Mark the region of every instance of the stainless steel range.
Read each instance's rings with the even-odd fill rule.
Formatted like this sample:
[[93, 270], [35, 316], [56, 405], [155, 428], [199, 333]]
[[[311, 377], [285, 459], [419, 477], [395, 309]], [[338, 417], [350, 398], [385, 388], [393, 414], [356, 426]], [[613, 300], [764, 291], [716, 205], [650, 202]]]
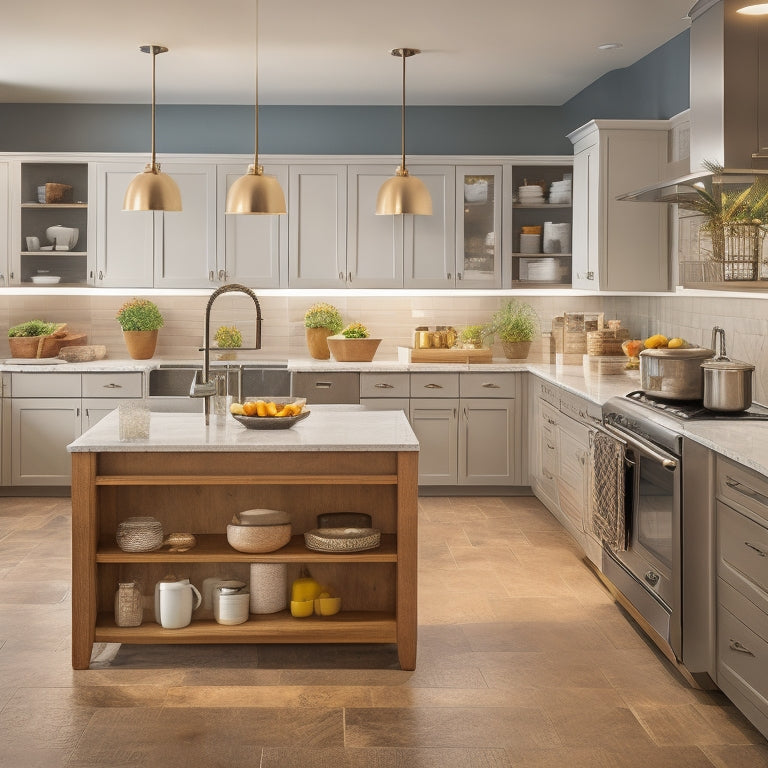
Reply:
[[627, 549], [603, 547], [603, 572], [631, 606], [644, 629], [668, 656], [684, 666], [699, 685], [714, 687], [708, 676], [713, 668], [713, 558], [712, 475], [709, 471], [710, 453], [684, 436], [684, 423], [693, 419], [768, 419], [768, 408], [755, 404], [747, 411], [736, 413], [709, 412], [700, 401], [668, 401], [646, 395], [642, 392], [632, 392], [628, 396], [612, 398], [603, 405], [604, 429], [622, 445], [624, 454], [624, 506]]

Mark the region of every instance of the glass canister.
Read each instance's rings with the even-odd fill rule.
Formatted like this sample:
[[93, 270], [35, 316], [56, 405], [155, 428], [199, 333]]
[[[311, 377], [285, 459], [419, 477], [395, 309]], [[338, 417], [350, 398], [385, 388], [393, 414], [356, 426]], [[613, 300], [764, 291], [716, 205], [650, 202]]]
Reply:
[[122, 581], [118, 583], [118, 588], [115, 594], [115, 603], [114, 612], [116, 625], [120, 627], [134, 627], [142, 625], [143, 615], [143, 600], [140, 582], [133, 580], [128, 581]]

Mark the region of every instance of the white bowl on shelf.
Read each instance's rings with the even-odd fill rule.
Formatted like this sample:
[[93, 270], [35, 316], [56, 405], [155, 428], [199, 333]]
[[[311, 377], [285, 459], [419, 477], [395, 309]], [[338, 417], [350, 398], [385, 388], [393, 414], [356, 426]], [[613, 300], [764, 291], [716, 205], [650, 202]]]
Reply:
[[61, 276], [49, 275], [35, 275], [31, 277], [32, 283], [42, 285], [51, 285], [59, 283], [61, 280]]

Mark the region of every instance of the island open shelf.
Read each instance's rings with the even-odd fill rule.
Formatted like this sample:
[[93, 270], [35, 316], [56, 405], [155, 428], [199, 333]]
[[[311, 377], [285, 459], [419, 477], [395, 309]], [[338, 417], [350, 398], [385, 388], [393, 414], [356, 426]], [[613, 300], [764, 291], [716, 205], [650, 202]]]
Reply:
[[[88, 669], [94, 642], [153, 644], [231, 643], [396, 643], [401, 668], [414, 669], [416, 656], [417, 496], [418, 442], [395, 440], [390, 451], [380, 440], [365, 451], [361, 436], [341, 449], [330, 437], [328, 451], [307, 443], [313, 432], [302, 434], [302, 445], [286, 449], [292, 438], [248, 434], [238, 425], [210, 431], [207, 442], [184, 451], [173, 445], [156, 446], [119, 443], [116, 439], [117, 415], [112, 413], [72, 445], [73, 571], [72, 600], [73, 668]], [[342, 612], [332, 617], [293, 618], [288, 611], [250, 616], [248, 621], [235, 627], [195, 618], [187, 628], [170, 630], [151, 620], [154, 584], [170, 572], [189, 579], [199, 588], [206, 577], [249, 579], [250, 563], [287, 563], [290, 584], [303, 567], [342, 598]], [[382, 535], [380, 547], [353, 553], [316, 552], [305, 547], [303, 532], [317, 527], [317, 514], [344, 511], [367, 512]], [[226, 526], [236, 512], [254, 508], [283, 509], [290, 515], [293, 535], [286, 546], [272, 553], [250, 554], [236, 551], [226, 542]], [[197, 546], [179, 554], [166, 548], [137, 554], [120, 550], [114, 541], [118, 524], [127, 517], [148, 514], [162, 521], [164, 532], [193, 532]], [[120, 579], [138, 579], [143, 585], [145, 616], [140, 627], [118, 627], [114, 620], [114, 594]], [[203, 420], [200, 414], [151, 414], [152, 425], [161, 435], [185, 420]], [[355, 412], [345, 416], [345, 429], [366, 433], [366, 418], [405, 419], [400, 412], [357, 413], [362, 423], [355, 425]], [[323, 433], [322, 417], [304, 420]]]

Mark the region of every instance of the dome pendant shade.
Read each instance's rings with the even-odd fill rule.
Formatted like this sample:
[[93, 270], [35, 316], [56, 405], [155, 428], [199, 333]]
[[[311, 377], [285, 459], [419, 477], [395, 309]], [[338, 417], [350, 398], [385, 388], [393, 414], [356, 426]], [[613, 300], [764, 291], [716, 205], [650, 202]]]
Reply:
[[225, 214], [261, 214], [266, 215], [287, 214], [284, 194], [276, 177], [263, 174], [263, 168], [259, 163], [258, 147], [259, 135], [258, 48], [258, 30], [259, 8], [258, 0], [255, 1], [255, 102], [254, 137], [254, 162], [249, 166], [246, 174], [235, 181], [228, 191], [225, 206]]
[[160, 167], [156, 160], [155, 137], [155, 110], [156, 106], [155, 85], [155, 63], [157, 55], [168, 51], [166, 47], [158, 45], [145, 45], [140, 47], [141, 52], [151, 54], [152, 60], [151, 109], [151, 161], [145, 166], [144, 170], [133, 179], [126, 190], [123, 206], [123, 211], [182, 211], [180, 190], [173, 179], [160, 171]]
[[419, 53], [420, 49], [406, 48], [399, 48], [389, 51], [391, 55], [402, 58], [402, 96], [401, 119], [401, 165], [397, 168], [395, 176], [385, 182], [381, 187], [377, 196], [376, 215], [396, 215], [403, 214], [432, 215], [432, 202], [428, 189], [420, 179], [410, 176], [406, 167], [405, 158], [405, 119], [406, 99], [405, 95], [406, 73], [406, 59]]
[[146, 164], [145, 170], [132, 180], [126, 191], [123, 206], [123, 211], [152, 211], [156, 210], [173, 211], [182, 211], [180, 191], [175, 181], [169, 176], [161, 172], [159, 164]]
[[397, 174], [382, 185], [378, 193], [376, 205], [376, 215], [396, 215], [405, 213], [419, 215], [432, 215], [432, 202], [430, 194], [425, 185], [419, 178], [410, 176], [406, 169], [398, 168]]
[[225, 212], [229, 214], [266, 214], [270, 215], [286, 213], [286, 205], [283, 191], [276, 177], [271, 175], [265, 175], [261, 166], [250, 165], [246, 174], [235, 181], [228, 191], [225, 206]]

